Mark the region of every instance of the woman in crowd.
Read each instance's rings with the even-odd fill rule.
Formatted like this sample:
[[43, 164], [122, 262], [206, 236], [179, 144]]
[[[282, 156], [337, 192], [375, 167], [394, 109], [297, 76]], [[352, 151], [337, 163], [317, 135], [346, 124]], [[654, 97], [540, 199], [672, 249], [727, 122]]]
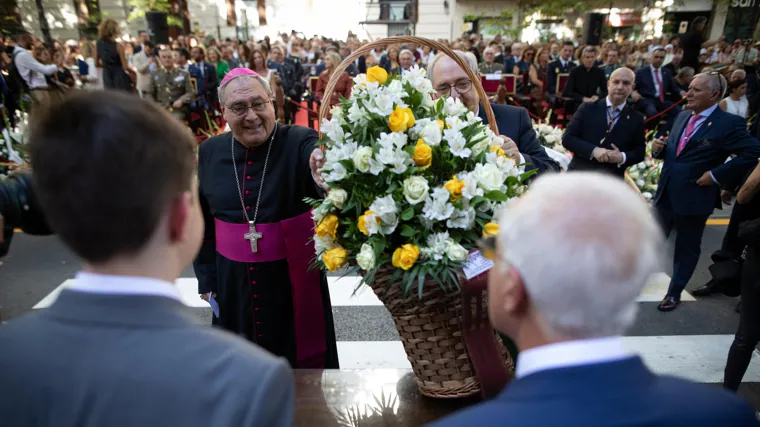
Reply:
[[[324, 93], [331, 76], [335, 72], [336, 68], [342, 61], [340, 55], [334, 52], [325, 53], [324, 62], [326, 68], [319, 76], [315, 93], [315, 100], [323, 102]], [[329, 101], [330, 106], [337, 105], [342, 97], [349, 98], [351, 93], [352, 81], [350, 76], [345, 70], [341, 75]]]
[[251, 50], [251, 54], [248, 60], [249, 66], [250, 69], [258, 74], [267, 81], [271, 86], [271, 78], [273, 73], [270, 70], [266, 65], [266, 55], [260, 49], [256, 48], [256, 49]]
[[381, 60], [381, 66], [389, 73], [397, 74], [401, 75], [401, 69], [399, 63], [399, 55], [400, 51], [398, 46], [390, 46], [387, 51], [387, 53]]
[[58, 69], [56, 76], [58, 82], [69, 88], [73, 88], [76, 84], [75, 79], [71, 71], [66, 67], [65, 62], [65, 55], [63, 49], [58, 49], [54, 52], [53, 59], [53, 63], [57, 65]]
[[530, 46], [524, 48], [521, 55], [521, 59], [517, 62], [513, 68], [513, 73], [517, 76], [523, 76], [517, 79], [518, 85], [518, 91], [523, 94], [531, 94], [532, 88], [539, 88], [539, 93], [543, 92], [544, 83], [542, 81], [539, 77], [538, 69], [534, 60], [536, 52], [535, 48]]
[[229, 66], [226, 62], [221, 60], [221, 54], [219, 50], [215, 47], [208, 48], [208, 62], [212, 64], [216, 70], [217, 76], [220, 82], [224, 77], [230, 70]]
[[128, 74], [128, 64], [123, 46], [115, 41], [120, 34], [119, 25], [114, 19], [108, 18], [103, 21], [99, 27], [99, 39], [96, 44], [95, 59], [95, 65], [103, 70], [103, 84], [106, 89], [114, 89], [127, 91], [131, 91], [131, 84]]
[[247, 62], [250, 57], [251, 53], [251, 49], [246, 44], [242, 43], [238, 46], [238, 58], [240, 62], [239, 66], [245, 68], [249, 68], [250, 64]]
[[748, 116], [748, 110], [749, 102], [746, 95], [747, 87], [747, 83], [745, 79], [737, 80], [729, 82], [728, 86], [729, 94], [727, 97], [720, 101], [719, 106], [721, 109], [729, 113], [737, 115], [746, 119]]

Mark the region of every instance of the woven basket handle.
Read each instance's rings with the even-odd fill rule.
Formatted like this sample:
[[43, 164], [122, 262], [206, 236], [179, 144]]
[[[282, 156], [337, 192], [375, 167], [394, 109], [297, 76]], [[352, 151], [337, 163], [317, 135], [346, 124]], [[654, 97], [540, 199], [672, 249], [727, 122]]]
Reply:
[[[328, 100], [330, 99], [341, 76], [346, 69], [358, 58], [369, 53], [373, 49], [401, 43], [415, 43], [427, 46], [438, 51], [446, 54], [453, 60], [466, 72], [478, 94], [490, 126], [494, 133], [499, 134], [493, 110], [488, 100], [489, 99], [483, 88], [479, 77], [470, 68], [468, 64], [451, 49], [445, 45], [436, 41], [424, 38], [413, 36], [398, 36], [385, 38], [365, 45], [358, 49], [346, 58], [333, 72], [326, 87], [323, 99]], [[323, 102], [319, 111], [318, 124], [329, 113], [330, 107], [329, 102]], [[318, 137], [322, 137], [321, 130]]]

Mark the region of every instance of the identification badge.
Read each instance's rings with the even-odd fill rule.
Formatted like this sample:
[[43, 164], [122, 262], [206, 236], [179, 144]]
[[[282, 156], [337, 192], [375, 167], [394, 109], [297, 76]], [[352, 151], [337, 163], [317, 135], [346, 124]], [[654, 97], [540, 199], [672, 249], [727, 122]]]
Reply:
[[469, 254], [469, 256], [463, 267], [463, 271], [467, 280], [469, 280], [491, 269], [494, 265], [493, 261], [486, 258], [482, 255], [481, 251], [476, 251]]

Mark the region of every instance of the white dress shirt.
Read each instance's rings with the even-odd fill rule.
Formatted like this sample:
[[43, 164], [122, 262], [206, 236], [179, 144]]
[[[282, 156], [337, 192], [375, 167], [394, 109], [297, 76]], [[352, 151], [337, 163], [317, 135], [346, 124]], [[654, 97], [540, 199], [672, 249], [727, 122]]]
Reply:
[[620, 336], [603, 338], [571, 341], [546, 345], [519, 352], [518, 356], [515, 376], [519, 379], [535, 373], [548, 370], [604, 363], [622, 360], [634, 356], [625, 347]]
[[53, 75], [59, 70], [56, 64], [45, 65], [36, 60], [29, 51], [16, 45], [13, 52], [13, 57], [19, 74], [26, 82], [30, 90], [33, 89], [47, 89], [48, 85], [45, 79], [45, 75]]
[[156, 279], [143, 277], [105, 275], [85, 272], [77, 273], [75, 282], [68, 289], [79, 292], [115, 295], [139, 295], [160, 296], [174, 299], [182, 303], [179, 291], [172, 283]]
[[[690, 139], [695, 135], [698, 130], [711, 114], [718, 108], [718, 103], [707, 109], [698, 114], [700, 118], [697, 119], [695, 123], [691, 134]], [[712, 179], [716, 184], [721, 185], [714, 176], [711, 170], [710, 175]], [[684, 134], [682, 133], [679, 137], [677, 141], [679, 143]], [[686, 132], [686, 125], [684, 131], [682, 132]], [[687, 146], [690, 141], [687, 141]], [[688, 121], [687, 124], [688, 127]]]

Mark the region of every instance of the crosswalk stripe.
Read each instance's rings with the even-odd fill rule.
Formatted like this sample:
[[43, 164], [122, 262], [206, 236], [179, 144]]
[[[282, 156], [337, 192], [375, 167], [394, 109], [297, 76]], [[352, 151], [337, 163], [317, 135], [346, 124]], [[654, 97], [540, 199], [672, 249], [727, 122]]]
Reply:
[[[328, 284], [333, 307], [352, 306], [382, 306], [382, 303], [368, 286], [363, 286], [357, 290], [356, 289], [360, 281], [360, 276], [347, 276], [343, 277], [328, 277]], [[666, 293], [671, 278], [662, 272], [651, 277], [636, 300], [640, 302], [659, 302]], [[197, 291], [197, 278], [179, 278], [176, 283], [185, 304], [191, 307], [208, 307], [207, 303], [199, 298]], [[35, 305], [33, 309], [45, 308], [54, 302], [60, 292], [64, 288], [72, 285], [76, 280], [68, 279]], [[697, 300], [687, 292], [682, 294], [682, 302]]]
[[[640, 355], [648, 367], [656, 373], [675, 376], [703, 383], [722, 383], [728, 351], [733, 339], [733, 335], [686, 335], [684, 336], [659, 336], [623, 337], [624, 345], [634, 354]], [[356, 341], [352, 342], [338, 342], [339, 361], [342, 369], [410, 369], [411, 365], [406, 357], [401, 341]], [[743, 379], [744, 382], [760, 382], [760, 353], [755, 349], [749, 367]]]

